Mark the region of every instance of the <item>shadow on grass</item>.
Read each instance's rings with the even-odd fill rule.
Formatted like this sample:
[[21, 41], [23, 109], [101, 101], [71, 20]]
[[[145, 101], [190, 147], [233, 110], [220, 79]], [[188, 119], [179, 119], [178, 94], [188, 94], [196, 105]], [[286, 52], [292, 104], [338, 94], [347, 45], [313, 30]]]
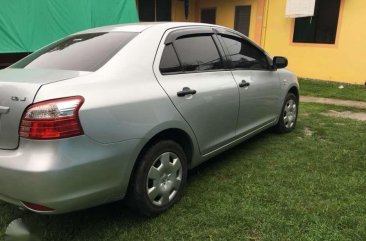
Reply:
[[273, 135], [277, 135], [270, 129], [251, 137], [251, 138], [212, 158], [203, 163], [189, 171], [188, 178], [188, 184], [193, 181], [199, 181], [199, 175], [197, 174], [207, 171], [213, 171], [218, 170], [222, 168], [226, 168], [228, 165], [229, 167], [232, 162], [236, 161], [234, 157], [240, 156], [243, 159], [245, 159], [246, 151], [251, 149], [251, 148], [264, 141], [268, 137]]
[[[130, 232], [132, 229], [137, 231], [141, 230], [140, 226], [154, 221], [154, 219], [143, 217], [134, 212], [133, 210], [125, 205], [123, 201], [119, 201], [97, 207], [71, 213], [51, 216], [45, 216], [27, 212], [17, 212], [15, 207], [8, 205], [9, 209], [15, 209], [10, 211], [14, 215], [14, 219], [21, 217], [26, 223], [30, 223], [37, 226], [37, 237], [43, 237], [47, 240], [107, 240], [106, 236], [110, 236], [117, 232]], [[269, 130], [255, 136], [231, 149], [226, 151], [195, 168], [189, 172], [188, 181], [188, 186], [193, 182], [198, 182], [202, 179], [200, 173], [204, 172], [208, 175], [213, 172], [227, 168], [233, 162], [237, 160], [233, 157], [239, 156], [245, 160], [246, 151], [261, 143], [265, 142], [266, 138], [270, 137], [274, 134]], [[157, 217], [159, 219], [166, 217]]]

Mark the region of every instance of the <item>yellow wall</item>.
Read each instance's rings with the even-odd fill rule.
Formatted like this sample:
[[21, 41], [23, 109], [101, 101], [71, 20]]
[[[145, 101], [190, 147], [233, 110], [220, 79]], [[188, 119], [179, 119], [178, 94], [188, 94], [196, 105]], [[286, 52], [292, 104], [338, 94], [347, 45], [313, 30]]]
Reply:
[[185, 21], [192, 22], [199, 22], [199, 19], [196, 19], [196, 0], [190, 0], [189, 8], [189, 12], [188, 19], [185, 18], [184, 11], [184, 2], [179, 0], [172, 0], [172, 21], [187, 22]]
[[366, 61], [364, 57], [366, 54], [366, 16], [364, 11], [366, 8], [366, 1], [362, 0], [342, 0], [341, 12], [338, 27], [338, 35], [335, 45], [311, 44], [292, 44], [293, 24], [293, 20], [284, 18], [286, 0], [269, 0], [267, 26], [264, 26], [263, 47], [267, 49], [272, 55], [283, 55], [288, 57], [289, 61], [289, 68], [294, 71], [297, 75], [310, 78], [352, 83], [364, 84], [366, 80]]
[[[262, 0], [190, 0], [190, 12], [189, 21], [200, 21], [200, 8], [216, 7], [217, 24], [233, 28], [234, 24], [235, 5], [252, 5], [252, 11], [249, 37], [262, 45], [272, 56], [279, 55], [286, 56], [289, 60], [289, 69], [293, 70], [298, 76], [310, 78], [343, 82], [360, 84], [364, 84], [366, 80], [366, 13], [365, 15], [366, 4], [366, 0], [342, 0], [341, 7], [341, 11], [339, 19], [336, 44], [332, 45], [320, 44], [296, 44], [292, 43], [292, 39], [294, 24], [294, 20], [285, 17], [286, 0], [265, 0], [265, 5], [262, 10]], [[185, 21], [184, 14], [183, 1], [173, 0], [172, 13], [173, 21]]]
[[183, 1], [173, 0], [172, 13], [172, 17], [173, 21], [193, 21], [200, 22], [200, 13], [202, 8], [207, 8], [216, 7], [216, 24], [219, 25], [225, 26], [230, 28], [234, 28], [234, 24], [235, 6], [247, 5], [251, 5], [251, 18], [249, 32], [249, 37], [253, 39], [255, 38], [256, 21], [257, 5], [257, 0], [194, 0], [190, 0], [190, 11], [188, 20], [185, 20], [184, 11], [184, 5]]

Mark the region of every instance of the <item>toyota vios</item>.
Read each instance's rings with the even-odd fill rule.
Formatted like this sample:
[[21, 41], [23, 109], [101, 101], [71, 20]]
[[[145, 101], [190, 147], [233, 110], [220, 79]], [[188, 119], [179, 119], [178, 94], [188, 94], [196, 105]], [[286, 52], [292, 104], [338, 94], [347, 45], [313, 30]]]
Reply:
[[192, 168], [227, 149], [270, 127], [274, 127], [280, 132], [290, 132], [295, 128], [298, 110], [299, 94], [297, 78], [284, 68], [288, 65], [285, 57], [271, 57], [249, 39], [234, 30], [214, 25], [183, 23], [142, 23], [98, 28], [74, 34], [43, 48], [4, 70], [0, 71], [0, 199], [38, 213], [62, 213], [82, 209], [125, 198], [130, 199], [138, 211], [149, 216], [157, 215], [174, 205], [181, 198], [186, 182], [188, 169]]

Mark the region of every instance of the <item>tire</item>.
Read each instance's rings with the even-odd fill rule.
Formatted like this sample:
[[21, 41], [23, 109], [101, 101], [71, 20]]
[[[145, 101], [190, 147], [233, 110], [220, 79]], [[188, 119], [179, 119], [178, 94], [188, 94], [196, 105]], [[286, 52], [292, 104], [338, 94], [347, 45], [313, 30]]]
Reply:
[[288, 93], [283, 104], [280, 116], [278, 122], [274, 128], [279, 133], [288, 133], [292, 131], [293, 131], [296, 126], [298, 114], [298, 104], [299, 102], [297, 97], [292, 93]]
[[138, 165], [133, 176], [131, 191], [131, 198], [133, 202], [133, 206], [144, 216], [153, 217], [158, 215], [170, 208], [178, 201], [181, 199], [186, 184], [187, 174], [187, 160], [185, 152], [180, 145], [173, 141], [169, 140], [162, 140], [150, 146], [142, 155], [138, 161]]

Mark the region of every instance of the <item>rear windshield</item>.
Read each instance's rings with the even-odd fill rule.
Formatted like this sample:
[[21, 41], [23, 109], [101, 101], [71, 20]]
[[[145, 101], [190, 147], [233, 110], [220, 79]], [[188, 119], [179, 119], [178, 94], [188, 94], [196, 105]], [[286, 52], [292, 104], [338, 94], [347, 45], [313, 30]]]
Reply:
[[107, 33], [93, 33], [74, 35], [61, 40], [46, 47], [32, 54], [11, 66], [11, 68], [41, 69], [57, 69], [64, 70], [87, 71], [95, 71], [101, 67], [106, 63], [121, 49], [138, 34], [137, 33], [125, 32], [109, 32]]

